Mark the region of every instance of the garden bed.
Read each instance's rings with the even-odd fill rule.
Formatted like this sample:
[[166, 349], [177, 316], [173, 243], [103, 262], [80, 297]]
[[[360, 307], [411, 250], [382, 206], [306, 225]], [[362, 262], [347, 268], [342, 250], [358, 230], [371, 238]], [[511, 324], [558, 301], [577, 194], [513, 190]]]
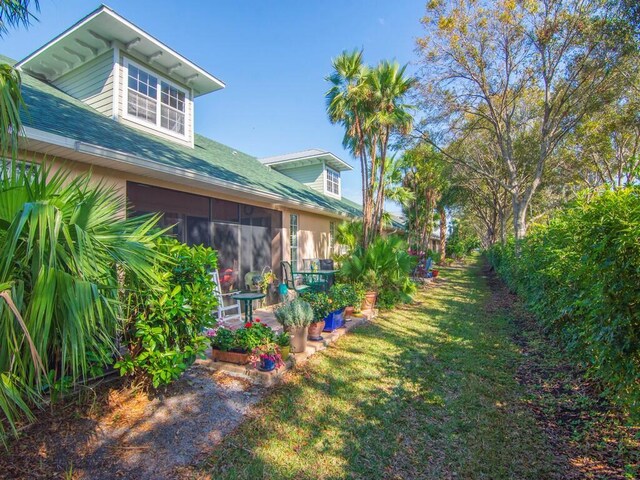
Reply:
[[296, 365], [305, 361], [312, 355], [327, 348], [331, 344], [354, 328], [366, 322], [370, 319], [375, 317], [375, 311], [371, 312], [363, 313], [361, 317], [352, 317], [352, 320], [346, 322], [344, 328], [339, 328], [331, 332], [323, 332], [323, 341], [308, 341], [306, 352], [292, 354], [285, 362], [285, 366], [269, 372], [263, 372], [259, 370], [251, 365], [241, 365], [229, 362], [212, 360], [210, 352], [207, 352], [207, 358], [196, 360], [198, 365], [215, 372], [222, 372], [228, 375], [248, 380], [254, 383], [265, 387], [274, 385], [282, 381], [284, 374]]

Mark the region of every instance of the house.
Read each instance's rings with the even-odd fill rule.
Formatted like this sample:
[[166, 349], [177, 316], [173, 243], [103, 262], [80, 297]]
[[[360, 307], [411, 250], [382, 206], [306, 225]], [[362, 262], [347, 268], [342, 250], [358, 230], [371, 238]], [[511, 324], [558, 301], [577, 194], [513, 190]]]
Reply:
[[300, 266], [304, 258], [330, 257], [336, 223], [362, 215], [358, 205], [342, 197], [340, 173], [352, 167], [329, 152], [315, 150], [261, 160], [197, 134], [193, 125], [197, 97], [222, 90], [225, 86], [222, 81], [105, 6], [100, 7], [18, 63], [2, 58], [21, 70], [27, 112], [23, 117], [25, 132], [21, 155], [27, 162], [53, 158], [75, 172], [92, 171], [94, 176], [119, 189], [132, 206], [129, 214], [162, 212], [162, 225], [173, 226], [173, 234], [185, 243], [210, 245], [219, 251], [219, 269], [229, 288], [243, 288], [245, 273], [270, 268], [280, 276], [280, 260], [289, 260]]

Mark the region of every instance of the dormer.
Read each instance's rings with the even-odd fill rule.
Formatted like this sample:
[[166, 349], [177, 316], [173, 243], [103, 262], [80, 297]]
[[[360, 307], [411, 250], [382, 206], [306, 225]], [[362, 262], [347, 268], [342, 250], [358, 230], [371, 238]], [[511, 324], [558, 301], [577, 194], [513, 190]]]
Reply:
[[17, 64], [20, 69], [51, 84], [95, 109], [99, 112], [122, 123], [174, 142], [193, 147], [194, 135], [194, 98], [224, 88], [224, 84], [214, 76], [165, 45], [106, 6], [103, 5], [57, 37]]
[[350, 165], [330, 152], [317, 149], [312, 149], [305, 151], [260, 159], [262, 163], [279, 172], [304, 184], [330, 197], [341, 199], [342, 195], [341, 172], [352, 170]]

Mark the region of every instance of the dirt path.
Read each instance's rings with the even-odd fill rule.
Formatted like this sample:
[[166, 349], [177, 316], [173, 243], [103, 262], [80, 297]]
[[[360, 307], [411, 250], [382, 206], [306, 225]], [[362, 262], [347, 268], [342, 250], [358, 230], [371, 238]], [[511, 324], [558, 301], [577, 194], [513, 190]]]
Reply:
[[44, 415], [20, 442], [15, 442], [10, 452], [0, 452], [0, 478], [82, 478], [95, 480], [126, 479], [174, 479], [182, 467], [196, 463], [210, 452], [214, 445], [239, 424], [252, 407], [264, 394], [263, 390], [246, 382], [221, 375], [215, 375], [202, 367], [194, 366], [177, 382], [164, 393], [150, 397], [142, 393], [128, 390], [99, 390], [94, 400], [84, 407], [67, 406], [64, 410]]

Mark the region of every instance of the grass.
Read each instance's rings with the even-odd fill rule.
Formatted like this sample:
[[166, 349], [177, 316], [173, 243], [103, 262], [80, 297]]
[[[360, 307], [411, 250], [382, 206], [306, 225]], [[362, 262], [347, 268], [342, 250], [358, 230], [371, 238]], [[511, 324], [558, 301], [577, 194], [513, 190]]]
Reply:
[[224, 441], [200, 468], [217, 479], [293, 478], [297, 479], [450, 478], [554, 478], [559, 470], [556, 457], [551, 451], [532, 413], [521, 400], [523, 389], [515, 378], [521, 350], [513, 342], [513, 325], [505, 314], [488, 314], [485, 306], [491, 295], [479, 271], [480, 264], [477, 258], [469, 268], [444, 270], [439, 287], [425, 290], [416, 297], [417, 303], [383, 314], [373, 323], [355, 330], [322, 355], [317, 355], [263, 401], [256, 414]]

